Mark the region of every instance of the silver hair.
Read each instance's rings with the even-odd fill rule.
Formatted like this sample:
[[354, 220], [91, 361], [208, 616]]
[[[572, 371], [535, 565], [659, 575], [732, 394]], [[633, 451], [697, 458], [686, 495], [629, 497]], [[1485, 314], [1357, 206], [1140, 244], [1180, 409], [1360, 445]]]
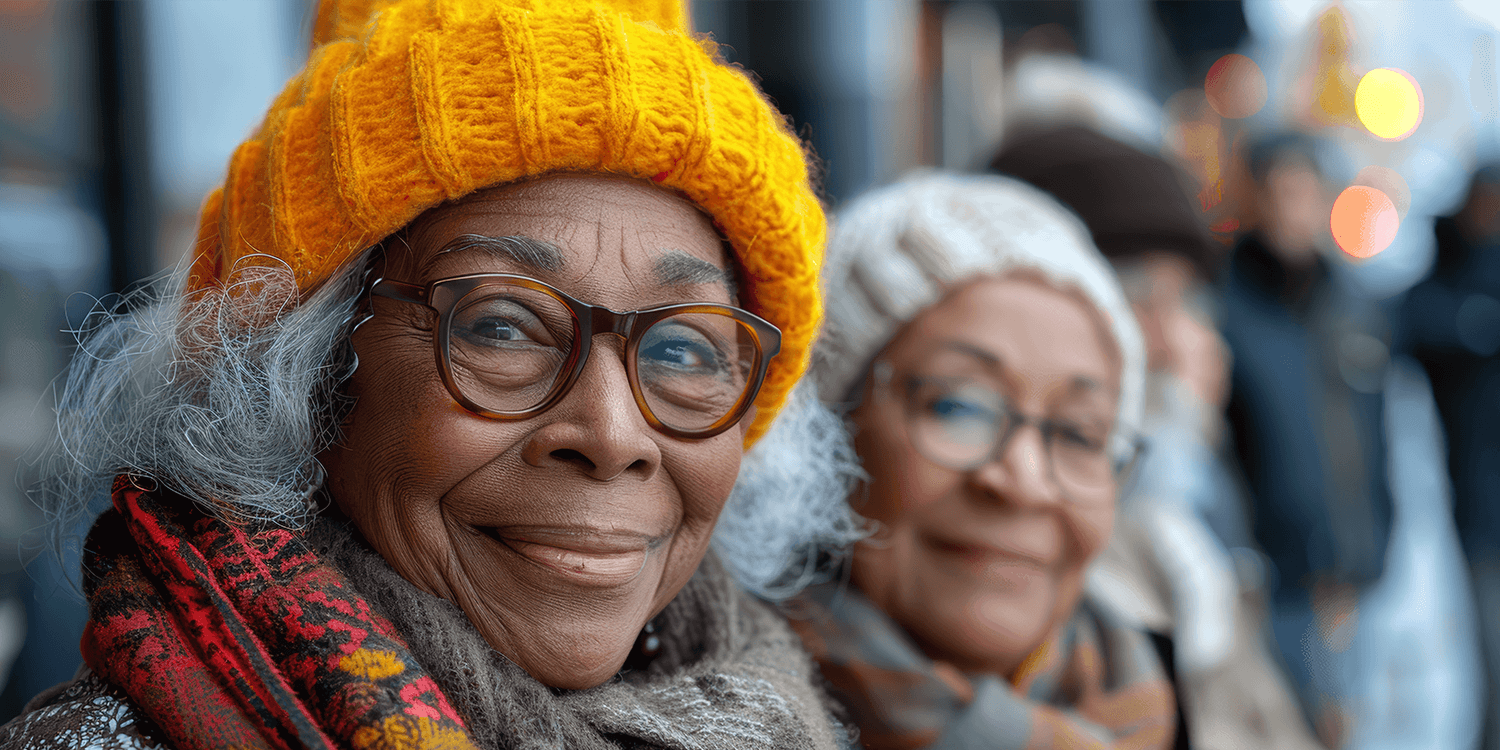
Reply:
[[65, 375], [55, 384], [57, 433], [41, 460], [34, 496], [46, 515], [53, 543], [59, 550], [98, 507], [115, 475], [126, 474], [154, 481], [227, 519], [267, 521], [295, 528], [313, 511], [308, 499], [324, 475], [316, 455], [333, 442], [348, 403], [337, 390], [356, 365], [348, 339], [353, 327], [367, 252], [301, 302], [294, 272], [281, 262], [263, 258], [238, 270], [227, 287], [186, 292], [186, 266], [110, 306], [100, 303], [74, 332], [79, 346]]
[[[266, 258], [239, 270], [228, 288], [184, 293], [186, 268], [111, 306], [98, 305], [76, 332], [79, 347], [64, 378], [57, 385], [57, 434], [38, 467], [41, 476], [34, 493], [48, 518], [53, 544], [59, 551], [98, 508], [115, 476], [124, 473], [152, 480], [230, 521], [264, 521], [295, 528], [310, 520], [324, 471], [315, 456], [339, 438], [339, 425], [353, 403], [339, 391], [357, 364], [349, 340], [359, 314], [367, 252], [301, 302], [292, 269]], [[799, 387], [767, 435], [745, 456], [740, 476], [715, 532], [715, 546], [729, 569], [748, 590], [774, 600], [791, 595], [825, 571], [841, 550], [863, 535], [861, 523], [844, 502], [861, 471], [840, 418], [821, 405], [809, 387]]]
[[819, 400], [814, 382], [805, 377], [794, 389], [770, 430], [745, 455], [736, 485], [718, 521], [713, 543], [729, 570], [746, 589], [763, 598], [777, 600], [789, 598], [808, 585], [834, 573], [849, 547], [867, 535], [866, 524], [846, 502], [854, 488], [866, 478], [843, 418]]

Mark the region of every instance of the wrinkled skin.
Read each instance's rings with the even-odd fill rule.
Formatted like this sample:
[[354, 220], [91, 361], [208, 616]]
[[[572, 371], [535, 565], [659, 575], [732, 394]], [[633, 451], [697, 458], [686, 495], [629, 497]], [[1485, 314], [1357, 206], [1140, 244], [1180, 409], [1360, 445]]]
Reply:
[[[623, 341], [614, 335], [597, 335], [588, 364], [569, 394], [547, 412], [518, 422], [477, 417], [456, 404], [442, 383], [432, 350], [433, 311], [420, 305], [375, 297], [374, 314], [353, 336], [360, 363], [350, 386], [356, 403], [340, 444], [323, 455], [332, 496], [379, 553], [403, 576], [430, 593], [457, 603], [491, 645], [549, 687], [580, 689], [599, 684], [618, 672], [643, 626], [668, 603], [693, 574], [707, 549], [716, 519], [734, 483], [741, 456], [741, 426], [704, 440], [677, 440], [650, 428], [633, 400], [622, 360]], [[708, 218], [684, 200], [643, 182], [598, 175], [556, 175], [484, 191], [426, 212], [388, 245], [385, 276], [416, 284], [471, 273], [519, 273], [540, 279], [581, 300], [624, 311], [682, 302], [731, 302], [728, 283], [666, 278], [653, 270], [664, 250], [678, 250], [730, 274], [730, 261]], [[440, 253], [446, 244], [461, 234], [531, 237], [559, 247], [564, 265], [552, 272], [478, 250]]]
[[[913, 448], [903, 421], [903, 404], [871, 379], [853, 416], [857, 429], [856, 448], [870, 477], [866, 499], [855, 498], [856, 508], [882, 524], [881, 533], [856, 547], [852, 580], [873, 602], [904, 627], [932, 657], [967, 671], [1009, 675], [1070, 616], [1081, 597], [1085, 567], [1107, 542], [1113, 523], [1116, 490], [1112, 483], [1089, 497], [1067, 497], [1048, 471], [1042, 432], [1033, 426], [1021, 427], [999, 454], [973, 471], [956, 471], [929, 461]], [[982, 351], [999, 362], [991, 366], [1016, 410], [1035, 416], [1114, 422], [1120, 377], [1119, 359], [1101, 315], [1078, 294], [1059, 291], [1035, 276], [1014, 274], [971, 281], [924, 311], [890, 342], [880, 357], [899, 375], [944, 367], [965, 349]]]

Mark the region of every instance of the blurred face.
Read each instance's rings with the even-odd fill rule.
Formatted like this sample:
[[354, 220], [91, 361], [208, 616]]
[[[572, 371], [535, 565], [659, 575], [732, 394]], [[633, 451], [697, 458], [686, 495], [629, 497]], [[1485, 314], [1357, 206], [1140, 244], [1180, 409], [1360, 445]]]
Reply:
[[[422, 305], [374, 297], [374, 315], [353, 336], [360, 363], [350, 386], [357, 402], [340, 444], [323, 456], [332, 495], [372, 545], [400, 574], [424, 590], [457, 603], [492, 646], [550, 687], [578, 689], [600, 684], [619, 670], [643, 625], [669, 602], [697, 568], [739, 468], [742, 434], [739, 425], [706, 440], [673, 439], [649, 426], [631, 394], [619, 336], [597, 335], [585, 368], [566, 396], [546, 412], [518, 421], [501, 421], [473, 415], [456, 403], [442, 382], [433, 352], [434, 312]], [[425, 213], [389, 251], [385, 277], [419, 285], [464, 274], [507, 273], [531, 276], [585, 302], [625, 311], [683, 302], [730, 302], [730, 265], [711, 223], [689, 203], [642, 182], [601, 176], [558, 175], [486, 191]], [[490, 346], [523, 340], [530, 329], [494, 313], [468, 327], [466, 335]], [[464, 235], [529, 238], [555, 252], [505, 252], [491, 246], [462, 248]]]
[[1319, 175], [1311, 166], [1294, 159], [1282, 162], [1269, 170], [1260, 192], [1263, 218], [1272, 250], [1283, 262], [1293, 266], [1303, 266], [1313, 261], [1320, 243], [1329, 232], [1328, 219], [1331, 206]]
[[[1059, 291], [1036, 277], [1012, 275], [971, 282], [921, 314], [887, 345], [855, 414], [857, 449], [871, 478], [862, 512], [881, 523], [883, 532], [855, 549], [854, 583], [919, 641], [929, 654], [966, 670], [1008, 675], [1072, 613], [1080, 597], [1085, 566], [1105, 544], [1112, 526], [1116, 490], [1112, 473], [1087, 475], [1069, 454], [1105, 437], [1114, 424], [1121, 369], [1100, 315], [1077, 294]], [[967, 462], [972, 468], [952, 469], [951, 452], [986, 440], [984, 420], [1007, 408], [1027, 416], [1000, 447]], [[888, 365], [889, 384], [878, 382]], [[925, 431], [939, 424], [938, 438]]]
[[1179, 257], [1162, 253], [1149, 256], [1143, 264], [1144, 289], [1135, 290], [1131, 300], [1147, 346], [1148, 366], [1153, 373], [1169, 373], [1190, 387], [1205, 404], [1221, 407], [1228, 390], [1228, 349], [1217, 331], [1193, 310], [1190, 300], [1199, 284], [1189, 264]]

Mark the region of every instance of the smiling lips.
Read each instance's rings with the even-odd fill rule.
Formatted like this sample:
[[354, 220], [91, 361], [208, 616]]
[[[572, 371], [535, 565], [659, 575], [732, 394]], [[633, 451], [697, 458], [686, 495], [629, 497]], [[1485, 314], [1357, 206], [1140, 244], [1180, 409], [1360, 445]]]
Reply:
[[593, 529], [580, 529], [545, 527], [503, 527], [483, 529], [485, 533], [519, 556], [548, 569], [577, 584], [589, 587], [609, 587], [621, 585], [635, 578], [645, 566], [650, 553], [664, 543], [664, 538], [629, 532], [606, 532]]
[[983, 543], [928, 537], [926, 540], [929, 547], [941, 554], [955, 558], [963, 568], [981, 574], [997, 572], [1002, 569], [1013, 572], [1018, 569], [1044, 573], [1049, 567], [1046, 561], [1040, 556], [1022, 551], [999, 547]]

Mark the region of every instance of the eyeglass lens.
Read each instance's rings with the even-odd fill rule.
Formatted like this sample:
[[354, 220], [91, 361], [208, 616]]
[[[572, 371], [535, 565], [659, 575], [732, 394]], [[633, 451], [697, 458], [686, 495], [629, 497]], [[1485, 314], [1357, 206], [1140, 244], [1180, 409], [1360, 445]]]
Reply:
[[[992, 386], [971, 379], [926, 377], [910, 379], [907, 392], [908, 432], [917, 450], [930, 460], [950, 468], [965, 470], [976, 468], [996, 455], [1020, 425], [1021, 418], [1009, 405], [1006, 398]], [[1109, 487], [1114, 478], [1114, 466], [1108, 451], [1109, 431], [1104, 425], [1064, 419], [1046, 419], [1040, 423], [1053, 474], [1061, 485], [1083, 492], [1094, 492]]]
[[[490, 285], [471, 291], [454, 309], [448, 343], [453, 380], [464, 396], [487, 409], [502, 412], [522, 412], [543, 403], [566, 375], [577, 334], [570, 309], [563, 301], [543, 292], [520, 286]], [[710, 313], [678, 313], [657, 321], [641, 334], [634, 349], [633, 371], [641, 397], [657, 420], [678, 430], [694, 431], [708, 428], [735, 409], [753, 376], [757, 353], [756, 338], [749, 328], [732, 317]]]
[[472, 291], [455, 307], [448, 339], [450, 366], [455, 383], [465, 396], [488, 409], [501, 412], [523, 411], [544, 401], [562, 376], [576, 336], [571, 311], [563, 302], [545, 293], [520, 286], [489, 286]]
[[642, 335], [635, 357], [636, 371], [641, 391], [653, 414], [662, 422], [682, 430], [700, 430], [708, 427], [733, 410], [745, 392], [756, 357], [755, 338], [749, 329], [732, 317], [706, 313], [680, 313], [656, 322]]

